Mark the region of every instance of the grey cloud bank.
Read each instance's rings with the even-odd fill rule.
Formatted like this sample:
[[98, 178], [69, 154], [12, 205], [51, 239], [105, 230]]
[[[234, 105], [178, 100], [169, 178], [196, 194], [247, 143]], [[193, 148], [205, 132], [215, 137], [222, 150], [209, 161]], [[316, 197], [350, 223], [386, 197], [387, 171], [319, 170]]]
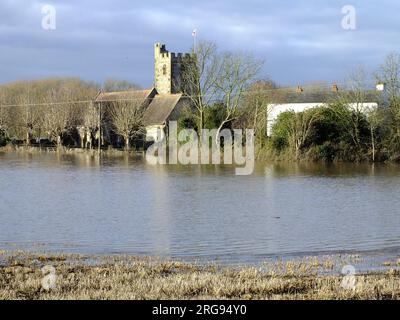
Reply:
[[[221, 49], [249, 50], [266, 61], [261, 77], [271, 78], [282, 84], [292, 85], [320, 80], [341, 81], [352, 67], [363, 64], [371, 71], [377, 68], [386, 54], [399, 49], [400, 23], [396, 16], [400, 10], [400, 3], [387, 0], [374, 3], [358, 0], [351, 3], [357, 9], [357, 30], [347, 32], [341, 28], [342, 13], [341, 8], [348, 3], [344, 1], [217, 1], [150, 1], [140, 2], [123, 0], [115, 1], [74, 1], [68, 0], [53, 1], [3, 0], [0, 4], [0, 82], [56, 76], [74, 76], [99, 82], [110, 76], [133, 81], [144, 87], [151, 87], [153, 79], [153, 42], [160, 41], [165, 42], [171, 51], [182, 52], [188, 51], [192, 44], [191, 31], [197, 27], [199, 38], [216, 41]], [[41, 28], [41, 7], [46, 4], [54, 5], [57, 11], [57, 29], [52, 31], [46, 31]]]

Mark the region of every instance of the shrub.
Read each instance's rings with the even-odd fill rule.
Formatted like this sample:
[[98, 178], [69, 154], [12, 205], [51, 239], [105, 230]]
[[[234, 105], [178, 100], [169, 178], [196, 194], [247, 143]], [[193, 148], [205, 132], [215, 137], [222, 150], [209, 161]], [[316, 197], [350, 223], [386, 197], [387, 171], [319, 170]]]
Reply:
[[285, 149], [289, 146], [289, 124], [295, 116], [295, 112], [291, 111], [281, 112], [277, 118], [275, 122], [272, 127], [271, 145], [273, 149], [279, 152], [283, 151]]
[[188, 107], [186, 108], [184, 108], [180, 114], [178, 121], [178, 131], [180, 131], [182, 129], [193, 129], [197, 130], [197, 125], [196, 118], [192, 110]]
[[[204, 114], [204, 128], [209, 129], [213, 129], [218, 128], [225, 118], [226, 114], [225, 107], [220, 103], [216, 103], [206, 108]], [[230, 123], [226, 123], [223, 128], [231, 128], [231, 124]]]
[[4, 136], [0, 134], [0, 147], [2, 147], [6, 145], [7, 144], [7, 140]]

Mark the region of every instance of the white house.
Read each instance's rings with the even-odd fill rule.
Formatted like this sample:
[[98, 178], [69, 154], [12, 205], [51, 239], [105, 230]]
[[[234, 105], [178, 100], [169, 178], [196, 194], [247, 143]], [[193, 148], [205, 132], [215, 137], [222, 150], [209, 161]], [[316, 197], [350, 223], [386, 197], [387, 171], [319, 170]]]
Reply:
[[[268, 116], [267, 135], [271, 137], [272, 131], [272, 127], [280, 113], [287, 111], [301, 112], [313, 108], [322, 106], [326, 106], [329, 104], [325, 101], [323, 102], [298, 102], [284, 103], [270, 104], [269, 109], [270, 111]], [[374, 109], [378, 107], [378, 102], [366, 102], [357, 106], [356, 102], [349, 105], [351, 106], [349, 107], [358, 108], [366, 112], [370, 110]]]

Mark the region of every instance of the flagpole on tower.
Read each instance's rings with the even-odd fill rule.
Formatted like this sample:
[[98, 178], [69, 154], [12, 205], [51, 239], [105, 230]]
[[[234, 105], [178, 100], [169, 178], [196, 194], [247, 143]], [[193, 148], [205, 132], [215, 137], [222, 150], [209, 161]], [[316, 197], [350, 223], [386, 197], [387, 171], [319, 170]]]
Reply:
[[197, 29], [194, 29], [192, 33], [193, 39], [193, 53], [196, 53], [196, 41], [197, 33]]

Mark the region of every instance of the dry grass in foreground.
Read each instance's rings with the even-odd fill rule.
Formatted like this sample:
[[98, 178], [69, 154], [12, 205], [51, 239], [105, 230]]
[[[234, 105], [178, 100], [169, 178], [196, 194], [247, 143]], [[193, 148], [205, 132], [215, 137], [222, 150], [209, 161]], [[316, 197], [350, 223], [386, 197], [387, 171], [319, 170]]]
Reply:
[[[308, 258], [298, 261], [270, 263], [257, 268], [224, 268], [213, 265], [203, 266], [189, 263], [165, 261], [153, 259], [123, 256], [107, 257], [93, 257], [74, 255], [46, 255], [18, 252], [0, 252], [0, 299], [398, 299], [400, 295], [400, 272], [395, 268], [380, 274], [356, 276], [356, 286], [354, 290], [347, 290], [342, 287], [343, 276], [317, 275], [322, 272], [335, 270], [346, 262], [342, 258], [328, 257], [324, 259]], [[55, 266], [57, 277], [55, 289], [47, 291], [42, 288], [41, 282], [43, 277], [42, 268], [45, 264]]]

